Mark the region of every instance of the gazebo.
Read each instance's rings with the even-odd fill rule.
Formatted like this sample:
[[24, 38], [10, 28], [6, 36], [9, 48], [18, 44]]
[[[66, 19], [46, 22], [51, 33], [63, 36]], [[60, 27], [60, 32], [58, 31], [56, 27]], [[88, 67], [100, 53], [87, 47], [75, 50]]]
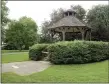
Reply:
[[[86, 24], [84, 24], [86, 23], [82, 21], [77, 18], [76, 17], [76, 12], [70, 9], [64, 12], [64, 17], [52, 25], [48, 27], [48, 30], [51, 37], [53, 38], [53, 37], [57, 32], [63, 41], [65, 41], [68, 37], [70, 37], [68, 38], [73, 37], [79, 34], [82, 40], [91, 40], [91, 28]], [[73, 38], [76, 39], [78, 38]]]

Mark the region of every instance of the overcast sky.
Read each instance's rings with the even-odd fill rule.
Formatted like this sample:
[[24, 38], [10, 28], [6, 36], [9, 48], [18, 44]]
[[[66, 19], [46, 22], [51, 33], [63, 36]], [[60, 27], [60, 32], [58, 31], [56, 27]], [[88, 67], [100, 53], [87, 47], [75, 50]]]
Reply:
[[38, 26], [42, 26], [41, 25], [44, 20], [49, 20], [50, 18], [50, 14], [53, 10], [54, 9], [62, 8], [67, 9], [69, 9], [71, 5], [78, 5], [78, 4], [82, 6], [83, 8], [87, 10], [88, 10], [89, 8], [90, 10], [93, 5], [104, 4], [108, 4], [108, 1], [8, 1], [7, 6], [10, 10], [9, 13], [9, 18], [14, 19], [18, 19], [23, 16], [27, 16], [32, 18], [36, 22]]

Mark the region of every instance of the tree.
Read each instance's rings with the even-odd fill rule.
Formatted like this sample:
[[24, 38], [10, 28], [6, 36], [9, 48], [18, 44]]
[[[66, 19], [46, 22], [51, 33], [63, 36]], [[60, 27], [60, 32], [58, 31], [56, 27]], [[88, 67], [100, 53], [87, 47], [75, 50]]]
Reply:
[[64, 13], [64, 9], [60, 8], [56, 10], [52, 10], [54, 11], [50, 14], [51, 21], [51, 25], [52, 24], [56, 22], [65, 16], [62, 14]]
[[7, 17], [8, 15], [9, 10], [7, 6], [6, 5], [7, 2], [5, 1], [1, 1], [1, 40], [3, 43], [4, 39], [5, 29], [4, 28], [7, 24], [9, 22], [9, 18]]
[[29, 46], [31, 46], [36, 42], [37, 32], [37, 26], [34, 20], [32, 20], [32, 19], [25, 16], [23, 17], [22, 17], [17, 21], [15, 20], [10, 22], [9, 27], [9, 29], [7, 29], [6, 34], [6, 41], [7, 45], [11, 45], [16, 47], [16, 48], [20, 50], [25, 49], [29, 49]]
[[71, 9], [75, 10], [76, 14], [77, 12], [76, 16], [77, 18], [84, 21], [86, 12], [84, 8], [82, 6], [78, 5], [71, 5]]
[[64, 17], [63, 12], [65, 11], [61, 8], [60, 8], [56, 10], [52, 10], [54, 11], [50, 14], [50, 21], [46, 21], [46, 19], [42, 24], [42, 33], [43, 35], [47, 35], [48, 29], [47, 31], [47, 27], [51, 25], [59, 20]]
[[39, 43], [47, 43], [51, 42], [50, 37], [48, 33], [47, 27], [51, 24], [50, 21], [44, 21], [44, 23], [42, 25], [42, 32], [41, 30], [42, 34], [39, 35], [39, 39], [40, 39]]
[[107, 5], [99, 5], [92, 7], [92, 9], [90, 9], [87, 15], [87, 20], [88, 24], [92, 27], [92, 34], [93, 38], [91, 39], [96, 40], [98, 40], [109, 41], [109, 6]]
[[43, 35], [47, 35], [47, 31], [48, 33], [47, 28], [50, 24], [50, 22], [48, 21], [44, 21], [42, 24], [42, 33]]

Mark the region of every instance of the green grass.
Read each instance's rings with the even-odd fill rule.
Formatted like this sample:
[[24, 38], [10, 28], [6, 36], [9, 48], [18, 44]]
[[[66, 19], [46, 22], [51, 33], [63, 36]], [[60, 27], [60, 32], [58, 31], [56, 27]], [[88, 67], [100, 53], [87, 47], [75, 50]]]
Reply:
[[18, 52], [28, 52], [30, 50], [20, 50], [22, 51], [16, 50], [2, 50], [1, 53], [7, 53]]
[[30, 60], [29, 59], [28, 52], [15, 52], [11, 53], [2, 53], [2, 58], [1, 56], [2, 60], [2, 63], [17, 62]]
[[15, 82], [13, 83], [17, 82], [15, 83], [20, 82], [30, 82], [28, 83], [33, 82], [31, 83], [36, 82], [95, 82], [93, 83], [98, 82], [106, 82], [104, 83], [108, 82], [108, 61], [105, 61], [101, 62], [86, 64], [80, 64], [64, 65], [53, 65], [47, 69], [41, 72], [35, 73], [31, 75], [25, 76], [20, 76], [14, 73], [9, 72], [7, 73], [3, 73], [2, 76], [2, 82], [8, 83]]

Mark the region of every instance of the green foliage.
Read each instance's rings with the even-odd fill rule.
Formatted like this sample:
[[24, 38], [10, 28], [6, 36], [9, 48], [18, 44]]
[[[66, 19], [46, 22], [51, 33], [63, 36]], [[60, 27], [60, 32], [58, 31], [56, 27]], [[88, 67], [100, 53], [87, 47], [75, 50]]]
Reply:
[[6, 5], [7, 2], [5, 1], [1, 1], [1, 39], [3, 43], [5, 36], [4, 38], [5, 31], [5, 27], [9, 21], [9, 20], [8, 16], [7, 18], [9, 10], [7, 6]]
[[75, 6], [71, 5], [71, 7], [74, 11], [75, 9], [76, 14], [77, 12], [76, 16], [77, 18], [83, 21], [85, 18], [86, 11], [85, 10], [81, 5], [73, 5]]
[[36, 21], [34, 21], [30, 18], [23, 16], [25, 17], [22, 17], [17, 21], [14, 20], [10, 22], [9, 27], [6, 31], [6, 38], [5, 42], [7, 43], [7, 46], [11, 46], [14, 47], [15, 50], [16, 48], [20, 50], [25, 49], [29, 49], [29, 46], [34, 45], [32, 44], [36, 43], [37, 31], [37, 26], [35, 22]]
[[51, 24], [55, 23], [64, 17], [63, 12], [64, 14], [64, 9], [60, 8], [56, 10], [52, 10], [54, 11], [50, 14], [51, 22]]
[[36, 44], [32, 46], [29, 50], [29, 58], [32, 60], [40, 60], [45, 56], [42, 56], [42, 51], [46, 51], [46, 46], [47, 48], [48, 44]]
[[87, 21], [90, 26], [91, 26], [92, 30], [92, 39], [94, 40], [98, 40], [109, 41], [109, 18], [108, 20], [109, 16], [109, 5], [97, 5], [93, 7], [91, 7], [93, 8], [89, 10], [87, 16]]
[[50, 18], [51, 20], [50, 21], [46, 21], [46, 20], [43, 22], [41, 28], [42, 26], [42, 32], [41, 30], [42, 34], [40, 38], [41, 44], [43, 42], [44, 43], [49, 42], [53, 42], [54, 40], [52, 38], [52, 41], [48, 31], [47, 27], [54, 24], [54, 23], [58, 21], [64, 17], [63, 12], [65, 11], [61, 8], [57, 9], [59, 10], [52, 10], [54, 11], [50, 14]]
[[73, 42], [59, 42], [51, 45], [47, 47], [48, 50], [50, 54], [50, 61], [55, 64], [66, 64], [79, 63], [83, 63], [94, 62], [104, 60], [109, 58], [108, 55], [109, 57], [109, 47], [108, 43], [100, 42], [95, 42], [89, 41], [91, 42], [85, 41], [75, 41]]
[[37, 37], [37, 43], [52, 43], [53, 41], [54, 40], [50, 39], [50, 35], [46, 34], [47, 35], [42, 34], [38, 34]]

